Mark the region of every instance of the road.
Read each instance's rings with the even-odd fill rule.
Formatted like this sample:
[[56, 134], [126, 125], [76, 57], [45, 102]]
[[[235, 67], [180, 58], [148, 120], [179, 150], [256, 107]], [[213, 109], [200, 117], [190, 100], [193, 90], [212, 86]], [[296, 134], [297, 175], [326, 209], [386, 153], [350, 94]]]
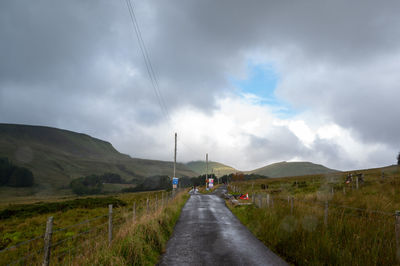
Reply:
[[225, 205], [224, 200], [219, 196], [227, 189], [224, 187], [220, 187], [212, 194], [205, 195], [201, 194], [196, 194], [192, 195], [183, 208], [181, 215], [177, 223], [172, 237], [167, 244], [166, 250], [161, 259], [159, 265], [258, 265], [289, 265], [270, 250], [261, 242], [244, 226], [238, 220]]

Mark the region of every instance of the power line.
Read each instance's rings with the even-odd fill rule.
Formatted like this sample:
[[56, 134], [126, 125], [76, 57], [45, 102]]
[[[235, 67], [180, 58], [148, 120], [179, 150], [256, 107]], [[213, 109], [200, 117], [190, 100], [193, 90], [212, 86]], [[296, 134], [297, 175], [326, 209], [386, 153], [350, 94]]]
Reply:
[[142, 36], [140, 28], [134, 11], [134, 8], [130, 0], [126, 0], [132, 24], [134, 28], [141, 52], [146, 66], [147, 72], [151, 81], [152, 86], [159, 104], [162, 111], [165, 116], [169, 124], [171, 119], [169, 114], [168, 109], [162, 96], [159, 86], [158, 80], [151, 62], [149, 54]]
[[[139, 24], [134, 11], [134, 7], [131, 0], [126, 0], [127, 5], [133, 27], [134, 27], [135, 33], [138, 40], [142, 56], [145, 62], [147, 72], [149, 76], [153, 89], [162, 112], [165, 117], [168, 124], [174, 132], [171, 122], [172, 120], [169, 113], [168, 109], [161, 92], [157, 76], [155, 73], [153, 66], [151, 62], [148, 50], [143, 39]], [[181, 140], [180, 142], [185, 146], [192, 152], [196, 154], [192, 148]], [[204, 156], [201, 154], [200, 158]]]

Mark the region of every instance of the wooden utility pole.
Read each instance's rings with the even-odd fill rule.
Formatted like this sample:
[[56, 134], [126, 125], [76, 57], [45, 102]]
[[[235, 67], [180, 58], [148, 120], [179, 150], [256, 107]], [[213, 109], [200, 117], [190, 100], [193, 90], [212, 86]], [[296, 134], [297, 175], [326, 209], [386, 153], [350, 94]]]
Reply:
[[206, 187], [207, 189], [208, 175], [208, 153], [206, 153]]
[[176, 175], [176, 165], [177, 149], [177, 133], [175, 133], [175, 141], [174, 156], [174, 167], [173, 176], [175, 179]]

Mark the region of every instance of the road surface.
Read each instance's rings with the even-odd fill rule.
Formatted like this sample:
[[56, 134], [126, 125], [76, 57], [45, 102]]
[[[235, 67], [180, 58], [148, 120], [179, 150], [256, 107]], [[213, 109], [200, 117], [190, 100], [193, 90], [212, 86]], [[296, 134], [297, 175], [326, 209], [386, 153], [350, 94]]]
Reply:
[[219, 196], [227, 189], [224, 187], [220, 187], [212, 194], [207, 195], [199, 194], [193, 194], [183, 208], [181, 215], [177, 223], [172, 237], [167, 244], [166, 250], [161, 259], [159, 265], [253, 265], [289, 265], [270, 250], [261, 242], [253, 236], [251, 232], [244, 226], [238, 220], [225, 205], [224, 200]]

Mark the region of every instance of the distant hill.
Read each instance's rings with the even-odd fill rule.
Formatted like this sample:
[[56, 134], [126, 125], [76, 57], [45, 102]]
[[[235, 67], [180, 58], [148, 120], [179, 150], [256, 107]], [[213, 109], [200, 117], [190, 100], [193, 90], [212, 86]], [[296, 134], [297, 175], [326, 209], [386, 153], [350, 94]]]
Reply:
[[[17, 165], [25, 167], [31, 170], [35, 177], [35, 183], [42, 189], [55, 189], [68, 186], [71, 180], [78, 177], [93, 174], [101, 174], [110, 172], [118, 174], [127, 181], [135, 180], [140, 183], [145, 177], [157, 175], [167, 175], [172, 176], [173, 172], [173, 162], [140, 159], [134, 158], [124, 154], [119, 153], [110, 143], [84, 134], [74, 132], [50, 127], [7, 124], [0, 124], [0, 157], [6, 157]], [[177, 166], [177, 176], [196, 176], [197, 174], [184, 165], [179, 163]]]
[[[217, 176], [219, 177], [224, 175], [239, 172], [236, 169], [218, 162], [209, 161], [208, 164], [208, 173], [213, 173]], [[206, 162], [204, 161], [193, 161], [185, 164], [185, 166], [194, 172], [199, 173], [197, 174], [202, 175], [206, 173]]]
[[261, 168], [246, 172], [246, 173], [250, 173], [259, 174], [271, 177], [279, 177], [296, 176], [316, 174], [323, 174], [337, 172], [336, 170], [330, 169], [322, 165], [314, 164], [310, 162], [281, 162], [277, 163], [271, 164]]

